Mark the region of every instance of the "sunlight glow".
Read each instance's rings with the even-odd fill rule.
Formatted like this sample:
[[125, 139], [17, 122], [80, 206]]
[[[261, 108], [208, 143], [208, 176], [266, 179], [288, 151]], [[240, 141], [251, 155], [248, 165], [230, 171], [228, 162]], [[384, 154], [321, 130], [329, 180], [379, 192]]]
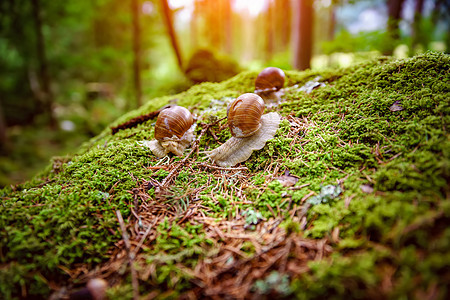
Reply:
[[234, 1], [233, 5], [235, 10], [238, 11], [248, 12], [251, 16], [256, 16], [258, 15], [266, 9], [267, 4], [267, 0], [237, 0], [239, 1]]
[[[232, 2], [233, 10], [239, 13], [243, 13], [255, 17], [261, 13], [266, 9], [267, 5], [270, 0], [236, 0]], [[187, 15], [183, 18], [190, 18], [186, 16], [191, 14], [194, 7], [195, 0], [168, 0], [169, 5], [173, 9], [177, 9], [182, 8], [182, 10]], [[215, 1], [213, 0], [205, 0], [208, 1]], [[332, 1], [330, 0], [324, 0], [327, 1]]]
[[142, 13], [145, 15], [152, 15], [155, 11], [155, 9], [153, 3], [150, 1], [144, 1], [142, 4]]
[[[177, 12], [176, 16], [182, 24], [190, 21], [194, 8], [194, 0], [168, 0], [169, 6], [173, 9], [181, 9]], [[182, 26], [184, 25], [179, 25]]]
[[171, 8], [189, 7], [193, 6], [193, 4], [194, 0], [170, 0], [168, 1]]

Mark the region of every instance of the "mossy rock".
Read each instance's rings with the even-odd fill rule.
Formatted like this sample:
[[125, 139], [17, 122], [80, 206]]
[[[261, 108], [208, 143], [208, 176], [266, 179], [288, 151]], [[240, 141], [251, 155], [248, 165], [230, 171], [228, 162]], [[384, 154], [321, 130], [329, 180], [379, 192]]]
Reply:
[[224, 55], [217, 55], [206, 49], [199, 49], [192, 55], [188, 62], [184, 72], [187, 78], [189, 78], [193, 83], [212, 82], [219, 82], [227, 79], [238, 74], [241, 69], [237, 63], [237, 62]]
[[[431, 294], [437, 299], [448, 299], [450, 272], [450, 141], [448, 132], [450, 123], [450, 55], [430, 52], [412, 58], [399, 60], [384, 57], [345, 69], [316, 72], [286, 71], [285, 100], [276, 110], [284, 117], [276, 136], [262, 149], [253, 153], [249, 160], [233, 168], [217, 168], [203, 159], [202, 150], [216, 147], [231, 137], [223, 121], [212, 123], [226, 115], [226, 102], [240, 94], [252, 91], [257, 72], [244, 72], [224, 82], [199, 84], [178, 95], [153, 99], [139, 109], [122, 116], [113, 126], [155, 110], [174, 100], [198, 114], [196, 134], [203, 132], [198, 148], [187, 159], [171, 157], [159, 160], [137, 142], [152, 139], [154, 119], [112, 135], [110, 127], [68, 157], [54, 159], [48, 168], [31, 181], [1, 190], [0, 225], [0, 293], [4, 299], [63, 297], [84, 285], [89, 278], [102, 277], [109, 282], [108, 296], [112, 299], [131, 299], [134, 288], [125, 244], [129, 242], [140, 294], [164, 299], [196, 297], [249, 298], [254, 296], [308, 299], [340, 298], [422, 298]], [[325, 85], [306, 93], [300, 87], [318, 76]], [[117, 211], [123, 216], [129, 238], [122, 236]], [[158, 190], [158, 184], [168, 184]]]

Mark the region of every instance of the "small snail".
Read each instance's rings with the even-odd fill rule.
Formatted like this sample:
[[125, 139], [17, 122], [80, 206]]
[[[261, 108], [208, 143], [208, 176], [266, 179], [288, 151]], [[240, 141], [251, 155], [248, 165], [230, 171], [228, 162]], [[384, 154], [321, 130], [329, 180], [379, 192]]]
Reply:
[[279, 126], [280, 114], [273, 112], [263, 115], [265, 104], [261, 97], [252, 93], [245, 93], [230, 103], [227, 110], [228, 124], [232, 137], [226, 142], [219, 147], [211, 151], [207, 151], [207, 157], [211, 159], [220, 166], [225, 167], [230, 167], [246, 160], [250, 157], [253, 151], [263, 148], [267, 140], [273, 138]]
[[87, 299], [100, 300], [106, 299], [106, 291], [108, 287], [108, 283], [103, 279], [99, 278], [94, 278], [90, 280], [89, 280], [85, 287], [81, 289], [70, 294], [69, 297], [70, 300], [83, 300]]
[[170, 152], [178, 156], [182, 156], [184, 151], [190, 144], [194, 138], [193, 130], [194, 132], [193, 119], [192, 115], [187, 108], [179, 106], [173, 106], [163, 109], [159, 114], [155, 126], [154, 136], [155, 140], [149, 142], [148, 145], [153, 153], [158, 157], [163, 157]]
[[279, 95], [282, 94], [281, 88], [283, 88], [285, 81], [285, 76], [284, 72], [280, 69], [275, 67], [268, 67], [261, 71], [258, 75], [255, 81], [255, 93], [262, 97], [267, 106], [274, 106], [278, 105], [281, 100]]

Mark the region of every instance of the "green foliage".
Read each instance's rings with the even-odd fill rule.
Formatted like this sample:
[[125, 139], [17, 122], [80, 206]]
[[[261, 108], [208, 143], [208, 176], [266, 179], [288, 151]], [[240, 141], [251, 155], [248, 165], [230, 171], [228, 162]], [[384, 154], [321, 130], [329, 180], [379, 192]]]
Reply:
[[[0, 224], [4, 230], [1, 234], [3, 256], [2, 261], [15, 261], [19, 267], [31, 265], [45, 277], [65, 278], [67, 275], [58, 268], [59, 264], [68, 266], [78, 263], [93, 265], [105, 260], [106, 252], [119, 235], [113, 235], [107, 230], [118, 226], [114, 211], [120, 208], [125, 215], [129, 214], [128, 208], [133, 198], [127, 191], [132, 189], [135, 185], [132, 175], [142, 178], [146, 171], [144, 166], [148, 151], [131, 143], [111, 143], [74, 158], [62, 167], [63, 171], [57, 174], [50, 173], [47, 182], [43, 182], [39, 188], [29, 183], [17, 186], [13, 196], [2, 202]], [[37, 289], [38, 282], [27, 280], [27, 289]], [[7, 189], [2, 191], [2, 198], [12, 190]], [[16, 285], [22, 280], [20, 276]]]
[[331, 261], [323, 261], [311, 262], [308, 266], [312, 269], [308, 274], [298, 279], [293, 280], [291, 287], [295, 294], [297, 299], [322, 299], [324, 296], [330, 299], [355, 298], [367, 297], [367, 290], [374, 289], [376, 283], [379, 279], [377, 274], [373, 272], [375, 266], [376, 256], [372, 253], [357, 254], [351, 257], [344, 257], [339, 254], [334, 254]]
[[324, 41], [321, 45], [322, 49], [325, 54], [331, 54], [335, 52], [364, 52], [382, 49], [386, 47], [387, 40], [388, 34], [384, 31], [373, 31], [369, 32], [365, 31], [360, 32], [354, 35], [347, 31], [348, 30], [343, 29], [337, 33], [333, 41]]

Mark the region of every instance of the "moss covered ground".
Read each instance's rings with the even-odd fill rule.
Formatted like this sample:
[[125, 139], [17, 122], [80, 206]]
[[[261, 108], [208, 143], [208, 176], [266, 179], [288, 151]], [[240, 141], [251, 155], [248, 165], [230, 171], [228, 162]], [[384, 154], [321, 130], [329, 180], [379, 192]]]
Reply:
[[[122, 116], [112, 127], [173, 102], [188, 108], [198, 116], [196, 133], [200, 138], [191, 152], [187, 150], [184, 158], [170, 157], [159, 160], [138, 142], [152, 139], [155, 120], [150, 120], [112, 135], [110, 127], [68, 157], [54, 158], [47, 168], [32, 180], [0, 191], [0, 293], [4, 299], [64, 297], [83, 286], [89, 278], [100, 277], [109, 281], [109, 299], [131, 299], [138, 294], [149, 299], [282, 297], [304, 299], [371, 299], [448, 298], [450, 277], [450, 141], [448, 131], [450, 123], [450, 55], [430, 52], [411, 58], [399, 60], [383, 57], [344, 69], [315, 72], [286, 71], [285, 101], [276, 109], [283, 117], [276, 136], [262, 149], [253, 153], [249, 160], [232, 168], [220, 168], [203, 159], [202, 151], [214, 148], [231, 137], [225, 125], [226, 103], [244, 92], [252, 92], [257, 72], [244, 72], [224, 82], [199, 84], [181, 94], [153, 99], [139, 109]], [[325, 83], [308, 94], [301, 87], [312, 79]]]

